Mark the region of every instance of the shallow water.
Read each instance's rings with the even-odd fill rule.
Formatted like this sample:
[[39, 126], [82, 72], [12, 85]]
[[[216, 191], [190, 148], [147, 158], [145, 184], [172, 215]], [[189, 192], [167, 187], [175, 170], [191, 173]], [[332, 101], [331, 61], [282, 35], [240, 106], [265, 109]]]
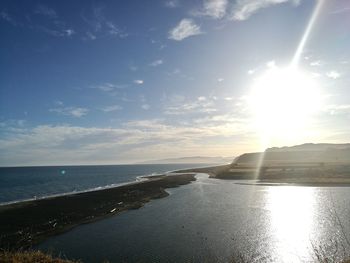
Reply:
[[85, 262], [101, 262], [106, 259], [112, 262], [203, 262], [220, 261], [224, 262], [241, 255], [249, 262], [316, 262], [315, 248], [320, 246], [327, 251], [324, 256], [332, 256], [337, 261], [345, 257], [344, 253], [350, 249], [346, 240], [350, 238], [350, 187], [263, 186], [237, 184], [233, 181], [210, 179], [205, 174], [200, 174], [197, 181], [188, 185], [166, 190], [172, 194], [165, 198], [152, 201], [140, 209], [125, 212], [119, 215], [93, 223], [77, 227], [69, 232], [49, 239], [37, 247], [62, 253], [69, 258], [81, 259]]

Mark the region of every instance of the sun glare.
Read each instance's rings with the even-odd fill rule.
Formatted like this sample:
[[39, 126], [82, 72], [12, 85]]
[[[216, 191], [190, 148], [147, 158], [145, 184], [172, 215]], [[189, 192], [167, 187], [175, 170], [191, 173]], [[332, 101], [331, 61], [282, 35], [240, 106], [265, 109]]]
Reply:
[[270, 142], [282, 140], [284, 142], [297, 139], [306, 131], [308, 123], [311, 121], [312, 116], [320, 106], [321, 102], [320, 90], [315, 79], [311, 75], [306, 72], [301, 71], [294, 67], [280, 68], [273, 66], [258, 78], [254, 82], [249, 99], [249, 103], [255, 119], [255, 123], [261, 135]]

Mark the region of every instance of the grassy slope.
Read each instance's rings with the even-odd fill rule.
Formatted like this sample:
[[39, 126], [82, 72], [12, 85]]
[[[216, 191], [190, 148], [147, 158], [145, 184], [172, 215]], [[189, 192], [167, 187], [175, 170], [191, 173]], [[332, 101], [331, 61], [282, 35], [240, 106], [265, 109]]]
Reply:
[[65, 260], [58, 258], [53, 258], [51, 255], [45, 254], [39, 251], [30, 251], [16, 252], [12, 252], [2, 251], [4, 252], [0, 252], [0, 263], [53, 263], [78, 263], [78, 261], [75, 261]]

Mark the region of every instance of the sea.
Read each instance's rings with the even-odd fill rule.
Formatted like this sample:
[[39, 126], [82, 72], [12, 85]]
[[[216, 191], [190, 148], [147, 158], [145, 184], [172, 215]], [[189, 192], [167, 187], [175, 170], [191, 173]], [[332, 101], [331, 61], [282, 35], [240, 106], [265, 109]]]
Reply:
[[101, 189], [113, 187], [137, 180], [141, 180], [143, 176], [159, 174], [176, 170], [194, 167], [204, 167], [216, 164], [193, 164], [150, 164], [116, 165], [55, 166], [10, 167], [0, 167], [0, 205], [3, 204], [43, 198], [53, 196]]

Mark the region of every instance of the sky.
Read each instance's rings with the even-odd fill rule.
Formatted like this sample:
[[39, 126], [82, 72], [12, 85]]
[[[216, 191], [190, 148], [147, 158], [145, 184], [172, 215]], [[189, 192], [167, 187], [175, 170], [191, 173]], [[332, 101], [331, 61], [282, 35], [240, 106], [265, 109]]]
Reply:
[[[346, 0], [323, 1], [307, 0], [189, 0], [113, 1], [85, 1], [1, 0], [0, 8], [0, 166], [134, 163], [146, 160], [191, 156], [236, 156], [243, 153], [262, 150], [266, 146], [280, 146], [311, 142], [341, 143], [350, 141], [350, 2]], [[300, 52], [298, 66], [317, 86], [318, 94], [304, 98], [318, 97], [319, 102], [303, 127], [297, 133], [279, 130], [279, 138], [262, 144], [262, 134], [255, 121], [260, 109], [251, 105], [252, 86], [267, 72], [289, 66], [318, 5], [321, 5]], [[295, 110], [305, 111], [308, 106], [300, 107], [299, 99], [289, 100], [285, 98], [279, 103], [288, 105], [288, 116], [272, 120], [278, 123], [292, 117]], [[299, 92], [302, 98], [305, 88], [303, 83]], [[269, 112], [279, 112], [278, 108], [271, 107]]]

